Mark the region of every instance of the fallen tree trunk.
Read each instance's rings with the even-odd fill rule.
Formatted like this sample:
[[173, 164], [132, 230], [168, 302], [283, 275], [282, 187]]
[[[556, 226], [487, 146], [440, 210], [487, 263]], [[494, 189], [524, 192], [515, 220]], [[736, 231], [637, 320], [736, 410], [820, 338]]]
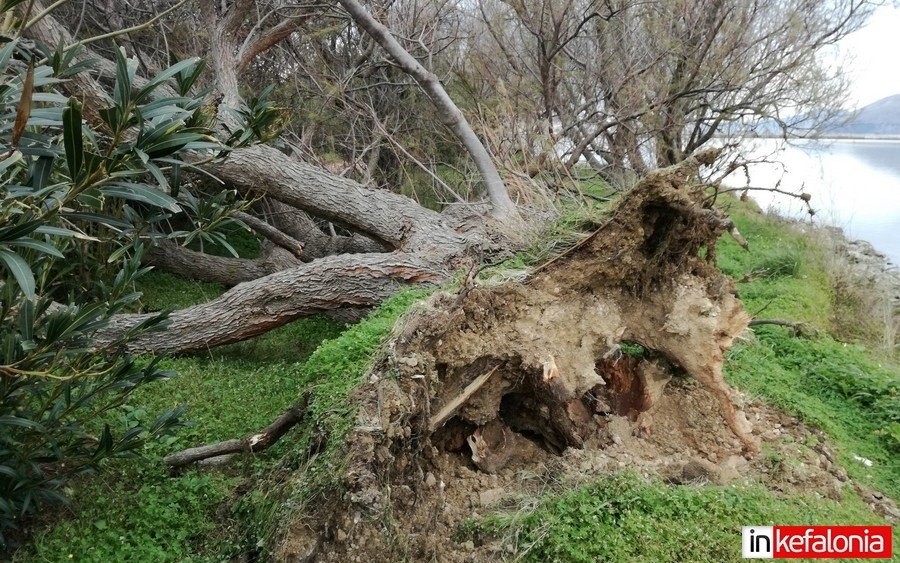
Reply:
[[[236, 286], [215, 300], [172, 313], [165, 331], [144, 333], [129, 343], [129, 349], [135, 352], [174, 353], [189, 353], [247, 339], [302, 317], [346, 307], [363, 307], [376, 305], [394, 293], [404, 284], [435, 283], [444, 279], [448, 273], [442, 255], [433, 260], [420, 255], [393, 253], [330, 256]], [[118, 339], [127, 331], [153, 315], [133, 314], [114, 315], [111, 324], [94, 335], [99, 347]]]

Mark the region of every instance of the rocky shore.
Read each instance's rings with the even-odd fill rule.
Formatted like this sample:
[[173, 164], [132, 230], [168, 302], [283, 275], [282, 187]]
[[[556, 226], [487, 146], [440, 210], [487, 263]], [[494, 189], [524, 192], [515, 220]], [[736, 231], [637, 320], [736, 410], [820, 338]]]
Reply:
[[842, 229], [837, 227], [825, 226], [818, 230], [824, 235], [823, 240], [830, 248], [835, 256], [843, 259], [853, 274], [860, 282], [870, 284], [875, 289], [885, 294], [895, 308], [900, 307], [900, 269], [884, 254], [875, 249], [867, 240], [849, 240]]

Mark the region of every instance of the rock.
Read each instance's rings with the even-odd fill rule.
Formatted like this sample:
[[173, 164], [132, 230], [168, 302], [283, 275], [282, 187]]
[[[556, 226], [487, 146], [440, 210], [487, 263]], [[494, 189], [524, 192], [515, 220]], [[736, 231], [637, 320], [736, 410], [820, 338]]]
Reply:
[[479, 502], [482, 507], [486, 507], [494, 505], [498, 503], [505, 493], [505, 488], [493, 488], [478, 492]]
[[707, 460], [695, 457], [686, 462], [683, 466], [667, 479], [668, 482], [676, 484], [705, 483], [711, 482], [719, 484], [722, 480], [722, 473], [719, 467], [715, 464]]
[[842, 501], [843, 497], [843, 491], [844, 485], [837, 479], [832, 479], [828, 486], [826, 488], [826, 492], [825, 496], [830, 499], [838, 502]]
[[436, 477], [430, 472], [428, 472], [425, 477], [424, 482], [426, 486], [430, 487], [434, 487], [437, 483]]

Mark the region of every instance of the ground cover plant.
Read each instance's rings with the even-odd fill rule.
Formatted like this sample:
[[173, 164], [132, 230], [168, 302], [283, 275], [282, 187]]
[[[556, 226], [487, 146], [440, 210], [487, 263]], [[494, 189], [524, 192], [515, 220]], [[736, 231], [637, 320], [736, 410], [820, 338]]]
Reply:
[[[293, 490], [269, 473], [280, 475], [278, 466], [294, 464], [306, 449], [306, 440], [322, 427], [337, 435], [346, 431], [354, 409], [347, 397], [374, 358], [396, 319], [422, 292], [406, 292], [385, 303], [371, 318], [349, 329], [323, 317], [304, 319], [249, 342], [221, 348], [206, 354], [164, 360], [164, 365], [179, 374], [164, 384], [145, 388], [116, 414], [122, 420], [140, 420], [158, 406], [187, 406], [185, 417], [191, 423], [178, 433], [142, 452], [145, 459], [106, 466], [103, 472], [72, 484], [73, 511], [56, 514], [56, 523], [37, 533], [33, 549], [21, 551], [17, 560], [62, 560], [219, 561], [241, 551], [260, 549], [280, 527], [276, 518], [284, 512], [277, 504], [305, 495], [314, 496], [317, 487], [329, 486], [325, 455], [320, 467], [310, 468], [310, 474], [320, 473], [325, 481], [313, 480]], [[306, 388], [313, 388], [311, 425], [298, 430], [264, 455], [240, 461], [222, 471], [189, 470], [173, 478], [162, 460], [165, 455], [184, 448], [246, 435], [263, 427], [294, 403]], [[212, 287], [160, 274], [151, 278], [144, 305], [153, 308], [168, 304], [174, 295], [181, 305], [209, 297]], [[330, 450], [337, 453], [340, 440], [335, 440]], [[166, 286], [167, 291], [157, 294], [153, 287]]]

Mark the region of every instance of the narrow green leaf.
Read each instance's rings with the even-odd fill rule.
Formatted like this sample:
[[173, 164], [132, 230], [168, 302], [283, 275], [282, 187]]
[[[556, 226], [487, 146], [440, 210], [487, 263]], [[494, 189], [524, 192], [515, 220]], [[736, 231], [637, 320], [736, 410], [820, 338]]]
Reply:
[[146, 185], [126, 182], [118, 182], [101, 187], [100, 190], [105, 196], [112, 197], [117, 197], [128, 200], [138, 201], [175, 212], [181, 211], [177, 201], [167, 194]]
[[118, 131], [121, 119], [120, 113], [118, 107], [115, 106], [98, 110], [98, 114], [111, 131]]
[[131, 99], [132, 73], [130, 68], [131, 64], [125, 53], [124, 47], [120, 47], [116, 49], [116, 79], [114, 89], [114, 99], [115, 103], [118, 108], [124, 108], [130, 103]]
[[191, 144], [191, 148], [220, 148], [217, 144], [210, 142], [210, 137], [196, 133], [190, 133], [181, 132], [170, 135], [161, 141], [145, 149], [152, 159], [167, 156], [179, 151]]
[[20, 305], [19, 312], [19, 328], [23, 342], [23, 347], [25, 347], [27, 342], [32, 343], [34, 336], [34, 332], [35, 312], [34, 301], [30, 300], [23, 300]]
[[84, 161], [83, 168], [86, 177], [89, 177], [103, 167], [106, 160], [103, 156], [93, 152], [87, 151], [84, 154]]
[[53, 245], [44, 241], [39, 241], [31, 238], [23, 237], [7, 243], [10, 247], [22, 247], [31, 249], [60, 258], [64, 258], [64, 255]]
[[[94, 213], [73, 212], [71, 213], [66, 213], [63, 215], [67, 218], [86, 221], [106, 225], [115, 229], [126, 229], [132, 226], [129, 223], [106, 215]], [[84, 237], [83, 234], [79, 239]]]
[[78, 177], [79, 172], [81, 171], [84, 158], [83, 136], [82, 129], [82, 111], [79, 103], [73, 96], [69, 101], [68, 107], [63, 112], [63, 137], [68, 169], [69, 167], [70, 177], [74, 182]]
[[[14, 39], [3, 46], [0, 50], [0, 72], [5, 72], [8, 66], [9, 61], [11, 56], [15, 49], [18, 43], [18, 39]], [[4, 10], [0, 10], [1, 14]]]
[[205, 69], [206, 61], [201, 59], [197, 65], [192, 69], [186, 69], [177, 75], [176, 78], [179, 93], [184, 96], [188, 95], [191, 89], [199, 77]]
[[31, 219], [17, 225], [13, 225], [0, 228], [0, 242], [6, 242], [14, 240], [34, 232], [41, 227], [43, 221], [40, 219]]
[[22, 290], [27, 299], [33, 299], [35, 296], [35, 280], [32, 272], [28, 264], [17, 254], [4, 248], [0, 248], [0, 260], [13, 276]]
[[103, 199], [102, 194], [97, 188], [90, 188], [77, 195], [75, 199], [82, 205], [90, 209], [101, 210], [103, 205]]
[[170, 190], [169, 192], [172, 197], [177, 197], [180, 189], [181, 179], [181, 174], [182, 168], [180, 164], [172, 164], [172, 177], [170, 183]]
[[[85, 235], [65, 228], [43, 225], [34, 230], [35, 233], [46, 234], [65, 237], [73, 237], [85, 240]], [[89, 240], [96, 240], [92, 237], [88, 237]]]
[[0, 416], [0, 426], [16, 426], [36, 430], [42, 430], [43, 428], [39, 423], [19, 417], [9, 415]]
[[29, 185], [36, 190], [42, 190], [48, 185], [53, 166], [54, 156], [40, 155], [33, 164], [32, 175]]
[[179, 62], [166, 69], [149, 81], [138, 93], [135, 98], [135, 102], [139, 103], [144, 98], [157, 88], [160, 84], [185, 70], [189, 70], [193, 66], [200, 62], [200, 58], [194, 57]]
[[3, 173], [6, 169], [15, 164], [23, 160], [23, 155], [20, 151], [16, 150], [11, 155], [0, 162], [0, 173]]
[[100, 440], [94, 455], [94, 459], [100, 459], [111, 453], [113, 445], [113, 440], [109, 425], [105, 424]]

